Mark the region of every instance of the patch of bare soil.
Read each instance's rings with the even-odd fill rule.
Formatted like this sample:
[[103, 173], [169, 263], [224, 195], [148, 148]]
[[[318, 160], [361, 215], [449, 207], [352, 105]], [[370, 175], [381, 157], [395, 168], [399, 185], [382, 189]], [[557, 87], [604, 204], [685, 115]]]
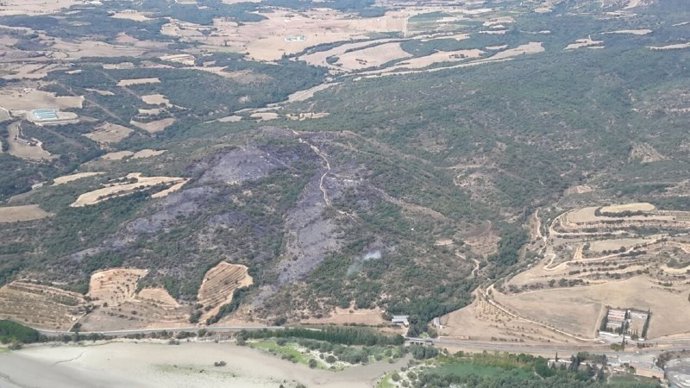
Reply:
[[399, 42], [393, 43], [385, 43], [377, 46], [365, 48], [359, 50], [349, 51], [338, 56], [337, 66], [348, 71], [360, 70], [365, 68], [374, 67], [378, 67], [392, 61], [411, 57], [412, 55], [402, 50]]
[[113, 161], [120, 160], [130, 157], [134, 154], [132, 151], [115, 151], [117, 152], [112, 152], [102, 155], [101, 158], [103, 160]]
[[138, 281], [148, 273], [148, 270], [142, 269], [114, 268], [93, 273], [90, 279], [88, 296], [94, 300], [96, 300], [102, 305], [117, 305], [134, 297], [136, 290]]
[[374, 326], [386, 325], [390, 323], [383, 318], [385, 312], [378, 307], [371, 309], [343, 308], [337, 307], [330, 313], [329, 317], [315, 318], [314, 317], [300, 321], [304, 324], [332, 324], [339, 325], [354, 324]]
[[200, 320], [205, 320], [216, 315], [222, 306], [232, 301], [234, 291], [239, 288], [244, 288], [253, 284], [253, 279], [248, 273], [248, 269], [245, 265], [231, 264], [223, 261], [211, 269], [205, 274], [204, 279], [199, 289], [197, 297], [198, 303], [202, 304], [204, 312]]
[[168, 151], [164, 150], [143, 149], [143, 150], [138, 151], [131, 156], [132, 159], [140, 159], [158, 156], [163, 154]]
[[151, 84], [156, 84], [160, 83], [160, 79], [158, 78], [138, 78], [136, 79], [124, 79], [120, 80], [117, 84], [117, 86], [121, 86], [123, 87], [136, 85]]
[[53, 287], [20, 281], [14, 281], [0, 288], [0, 317], [13, 320], [35, 327], [57, 330], [68, 330], [85, 312], [86, 302], [82, 295]]
[[128, 137], [133, 131], [132, 129], [119, 125], [106, 122], [94, 129], [94, 131], [84, 135], [86, 137], [104, 146], [111, 144], [117, 143]]
[[[154, 195], [165, 192], [167, 196], [170, 192], [170, 186], [176, 185], [187, 181], [183, 178], [167, 177], [145, 177], [138, 173], [133, 173], [108, 184], [105, 187], [82, 194], [78, 197], [76, 201], [69, 206], [74, 207], [81, 207], [96, 204], [109, 199], [130, 194], [157, 186], [163, 185], [168, 186]], [[157, 198], [163, 196], [158, 194]]]
[[56, 157], [42, 147], [42, 142], [37, 139], [33, 138], [28, 139], [22, 136], [21, 127], [21, 122], [16, 122], [8, 125], [8, 138], [9, 148], [8, 153], [12, 155], [23, 159], [35, 161], [49, 161], [56, 158]]
[[37, 90], [32, 88], [7, 87], [0, 89], [0, 106], [11, 111], [27, 111], [35, 109], [44, 108], [75, 109], [79, 109], [83, 108], [84, 96], [57, 96], [53, 93], [46, 92]]
[[159, 120], [147, 122], [142, 122], [131, 120], [130, 124], [147, 132], [153, 134], [163, 131], [170, 126], [175, 123], [176, 119], [174, 118], [168, 118]]
[[654, 51], [673, 50], [690, 48], [690, 42], [684, 42], [686, 43], [681, 43], [662, 46], [650, 46], [649, 48]]
[[45, 211], [38, 206], [40, 205], [24, 205], [22, 206], [0, 207], [0, 223], [4, 223], [21, 222], [37, 220], [51, 216], [52, 214]]
[[582, 39], [579, 39], [572, 43], [567, 45], [564, 50], [570, 50], [582, 48], [603, 48], [603, 41], [598, 41], [592, 40], [590, 37]]
[[53, 184], [54, 186], [66, 184], [80, 179], [104, 174], [104, 172], [83, 172], [79, 173], [76, 173], [59, 177], [53, 179]]
[[19, 15], [41, 15], [55, 13], [61, 10], [82, 2], [82, 0], [53, 0], [49, 1], [41, 0], [4, 0], [0, 5], [0, 16]]

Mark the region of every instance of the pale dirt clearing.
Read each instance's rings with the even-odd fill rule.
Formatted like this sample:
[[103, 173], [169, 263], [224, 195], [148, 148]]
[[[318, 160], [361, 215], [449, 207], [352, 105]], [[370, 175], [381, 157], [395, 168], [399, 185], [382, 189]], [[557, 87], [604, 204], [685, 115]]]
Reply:
[[96, 272], [91, 275], [89, 285], [89, 290], [87, 296], [98, 301], [101, 305], [106, 303], [111, 306], [115, 306], [125, 301], [133, 299], [137, 288], [137, 282], [149, 272], [145, 269], [121, 268], [114, 268]]
[[573, 43], [568, 44], [565, 48], [565, 50], [572, 50], [582, 48], [603, 48], [603, 41], [595, 41], [588, 37], [583, 39], [578, 39]]
[[328, 112], [302, 112], [298, 114], [287, 114], [286, 117], [291, 120], [302, 121], [312, 119], [318, 119], [326, 117], [330, 115]]
[[650, 49], [654, 51], [672, 50], [679, 49], [683, 49], [690, 48], [690, 42], [685, 42], [687, 43], [682, 43], [674, 44], [663, 46], [649, 46]]
[[[139, 173], [132, 173], [121, 179], [117, 182], [111, 183], [100, 189], [94, 190], [80, 195], [75, 202], [70, 205], [72, 207], [82, 207], [96, 204], [112, 198], [126, 195], [160, 185], [174, 185], [186, 181], [184, 178], [166, 177], [144, 177]], [[160, 192], [164, 192], [170, 187], [167, 187]]]
[[33, 64], [29, 63], [23, 63], [19, 64], [15, 63], [8, 63], [4, 64], [0, 64], [0, 68], [4, 75], [0, 78], [7, 80], [35, 80], [45, 78], [50, 71], [65, 70], [68, 68], [66, 67], [54, 64], [38, 63]]
[[498, 52], [492, 56], [486, 58], [471, 60], [467, 62], [455, 65], [427, 69], [415, 70], [391, 71], [387, 72], [379, 71], [372, 71], [360, 73], [368, 78], [380, 76], [401, 75], [413, 74], [425, 72], [434, 72], [479, 65], [497, 62], [501, 62], [511, 60], [522, 55], [529, 54], [537, 54], [545, 51], [542, 42], [530, 42], [511, 49], [508, 49]]
[[94, 176], [103, 175], [105, 172], [83, 172], [79, 173], [76, 173], [68, 175], [61, 176], [53, 179], [53, 186], [56, 186], [65, 184], [81, 179]]
[[164, 288], [143, 288], [136, 296], [137, 299], [143, 300], [158, 304], [164, 307], [169, 308], [176, 308], [181, 306]]
[[311, 88], [299, 91], [293, 93], [288, 96], [288, 102], [302, 102], [311, 99], [317, 92], [323, 91], [339, 84], [340, 83], [324, 83], [319, 85], [318, 85]]
[[243, 119], [242, 116], [232, 115], [230, 116], [228, 116], [218, 119], [219, 122], [224, 122], [222, 123], [231, 122], [239, 122]]
[[437, 63], [452, 62], [462, 61], [479, 58], [484, 54], [484, 51], [477, 49], [470, 49], [468, 50], [462, 50], [445, 52], [443, 51], [438, 51], [432, 54], [422, 57], [418, 57], [403, 61], [391, 67], [384, 69], [383, 72], [391, 72], [406, 69], [419, 69], [427, 67]]
[[348, 51], [376, 44], [383, 44], [391, 41], [394, 39], [382, 39], [378, 40], [367, 40], [358, 42], [346, 43], [324, 51], [320, 51], [301, 56], [298, 58], [312, 65], [332, 68], [335, 67], [327, 62], [327, 58], [332, 57], [338, 57], [344, 54]]
[[96, 93], [102, 96], [114, 96], [115, 94], [113, 92], [105, 90], [90, 88], [85, 88], [85, 90], [95, 93]]
[[374, 67], [378, 67], [388, 62], [413, 56], [402, 49], [399, 42], [395, 43], [387, 43], [380, 45], [359, 50], [351, 51], [338, 56], [337, 66], [348, 71], [360, 70], [365, 68]]
[[343, 308], [337, 307], [327, 317], [315, 318], [313, 317], [300, 322], [304, 324], [334, 324], [338, 325], [353, 324], [357, 324], [373, 326], [386, 325], [391, 323], [383, 318], [385, 312], [379, 308], [369, 309]]
[[40, 108], [78, 109], [83, 108], [84, 96], [57, 96], [53, 93], [46, 92], [37, 90], [33, 88], [25, 88], [13, 87], [11, 88], [4, 88], [0, 90], [0, 106], [11, 111], [27, 111]]
[[151, 197], [154, 198], [163, 198], [170, 194], [175, 192], [181, 189], [189, 180], [190, 179], [183, 179], [177, 183], [174, 184], [168, 188], [156, 193], [152, 194]]
[[147, 122], [142, 122], [131, 120], [130, 124], [151, 134], [153, 134], [164, 131], [167, 128], [176, 122], [176, 118], [167, 118], [159, 120]]
[[153, 20], [141, 12], [134, 10], [125, 10], [123, 11], [116, 12], [110, 15], [112, 18], [119, 19], [123, 19], [142, 22]]
[[[80, 59], [86, 57], [140, 57], [146, 50], [143, 48], [136, 47], [130, 44], [125, 45], [119, 44], [111, 44], [103, 42], [86, 39], [74, 41], [51, 37], [45, 37], [49, 42], [53, 57], [59, 59]], [[75, 75], [80, 73], [71, 73]]]
[[147, 95], [141, 96], [141, 98], [146, 104], [155, 105], [163, 105], [167, 107], [171, 107], [170, 101], [168, 99], [165, 95], [159, 94], [154, 94], [152, 95]]
[[101, 125], [96, 127], [94, 131], [84, 135], [86, 137], [102, 145], [107, 145], [120, 142], [129, 136], [133, 131], [132, 129], [119, 125], [106, 122]]
[[206, 273], [199, 289], [197, 297], [198, 303], [203, 305], [205, 311], [200, 321], [203, 321], [216, 315], [222, 306], [232, 301], [234, 291], [239, 288], [247, 287], [253, 284], [253, 279], [248, 273], [248, 267], [241, 265], [228, 263], [223, 261], [211, 269]]
[[[300, 383], [310, 387], [345, 388], [369, 388], [375, 385], [376, 379], [388, 372], [406, 365], [407, 358], [394, 363], [378, 362], [363, 366], [357, 366], [338, 372], [325, 371], [290, 362], [260, 351], [227, 343], [199, 342], [180, 343], [177, 347], [159, 343], [114, 342], [105, 344], [81, 346], [33, 347], [14, 352], [0, 354], [0, 383], [9, 379], [21, 386], [49, 386], [53, 388], [89, 388], [97, 386], [122, 387], [218, 388], [225, 387], [260, 388], [278, 387], [281, 383], [291, 388]], [[223, 360], [228, 364], [223, 367], [213, 367], [214, 363]]]
[[85, 301], [82, 295], [77, 293], [66, 291], [53, 287], [35, 284], [22, 281], [14, 281], [0, 288], [0, 319], [11, 319], [35, 327], [50, 329], [67, 330], [85, 313], [83, 308]]
[[19, 158], [35, 161], [49, 161], [56, 158], [56, 157], [42, 147], [43, 143], [36, 138], [27, 139], [22, 136], [20, 122], [16, 122], [8, 126], [8, 137], [7, 139], [9, 147], [8, 153]]
[[646, 35], [654, 31], [647, 29], [626, 29], [624, 30], [619, 30], [608, 32], [606, 33], [609, 34], [629, 34], [641, 36], [642, 35]]
[[663, 235], [658, 235], [656, 236], [651, 236], [648, 238], [625, 238], [619, 239], [597, 240], [589, 242], [589, 251], [598, 253], [599, 254], [609, 251], [609, 252], [623, 248], [626, 250], [638, 246], [643, 246], [657, 242]]
[[131, 151], [118, 151], [114, 152], [111, 152], [106, 154], [100, 157], [102, 158], [99, 158], [103, 160], [114, 161], [121, 160], [132, 156], [134, 153]]
[[275, 112], [257, 112], [251, 114], [250, 117], [257, 120], [258, 121], [267, 121], [274, 120], [279, 118], [279, 114]]
[[118, 82], [117, 85], [122, 87], [129, 86], [147, 84], [156, 84], [160, 83], [160, 79], [158, 78], [138, 78], [136, 79], [123, 79]]
[[29, 205], [5, 207], [0, 207], [0, 223], [4, 223], [21, 222], [37, 220], [51, 216], [52, 214], [45, 211], [37, 205]]
[[579, 185], [568, 188], [565, 192], [565, 195], [584, 194], [589, 193], [593, 191], [592, 187], [588, 185]]
[[657, 209], [653, 204], [641, 202], [639, 203], [620, 204], [605, 206], [599, 210], [603, 213], [611, 213], [616, 214], [628, 212], [651, 212]]
[[132, 159], [140, 159], [158, 156], [163, 154], [168, 151], [164, 150], [143, 149], [143, 150], [138, 151], [131, 156]]

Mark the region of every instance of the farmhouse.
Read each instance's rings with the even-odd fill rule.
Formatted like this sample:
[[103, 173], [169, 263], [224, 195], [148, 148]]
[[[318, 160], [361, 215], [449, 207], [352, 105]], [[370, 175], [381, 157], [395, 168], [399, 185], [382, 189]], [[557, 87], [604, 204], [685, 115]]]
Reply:
[[405, 327], [409, 326], [409, 316], [407, 315], [394, 315], [391, 320], [391, 323], [396, 325], [405, 326]]

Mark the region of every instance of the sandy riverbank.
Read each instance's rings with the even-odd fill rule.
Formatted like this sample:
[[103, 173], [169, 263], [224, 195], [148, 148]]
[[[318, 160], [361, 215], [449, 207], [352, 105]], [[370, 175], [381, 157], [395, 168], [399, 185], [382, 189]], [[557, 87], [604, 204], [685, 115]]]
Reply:
[[[291, 386], [301, 383], [309, 387], [355, 388], [372, 387], [378, 377], [405, 364], [403, 359], [392, 365], [386, 362], [350, 368], [340, 372], [310, 369], [249, 348], [226, 343], [184, 343], [177, 345], [123, 342], [99, 345], [39, 347], [34, 347], [12, 352], [0, 353], [0, 386], [12, 388], [37, 387], [66, 388], [97, 387], [201, 387], [208, 388], [233, 386], [249, 388]], [[212, 363], [223, 360], [228, 364], [223, 367], [214, 367]]]

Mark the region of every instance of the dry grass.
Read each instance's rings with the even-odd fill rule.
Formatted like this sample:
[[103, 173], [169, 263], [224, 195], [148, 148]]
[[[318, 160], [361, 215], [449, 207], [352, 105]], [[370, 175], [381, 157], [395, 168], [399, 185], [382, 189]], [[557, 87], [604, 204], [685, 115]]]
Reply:
[[165, 150], [164, 150], [143, 149], [143, 150], [138, 151], [131, 156], [132, 159], [140, 159], [158, 156], [163, 154], [167, 151]]
[[9, 319], [35, 327], [50, 329], [67, 330], [83, 315], [85, 302], [82, 295], [52, 287], [20, 281], [14, 281], [0, 288], [0, 318]]
[[53, 184], [54, 186], [66, 184], [80, 179], [105, 174], [102, 172], [80, 172], [82, 173], [77, 173], [63, 176], [59, 177], [53, 179]]
[[469, 59], [476, 59], [481, 57], [484, 53], [484, 51], [477, 49], [470, 49], [468, 50], [462, 50], [445, 52], [443, 51], [438, 51], [432, 54], [422, 57], [418, 57], [403, 61], [385, 70], [387, 72], [395, 71], [403, 69], [421, 69], [438, 63], [451, 62], [465, 61]]
[[24, 205], [22, 206], [0, 207], [0, 223], [4, 223], [21, 222], [37, 220], [51, 216], [52, 214], [45, 211], [38, 206], [40, 205]]
[[162, 306], [168, 308], [177, 308], [181, 305], [170, 295], [168, 291], [163, 288], [143, 288], [136, 296], [137, 299], [148, 301]]
[[619, 30], [608, 32], [606, 33], [611, 34], [623, 34], [642, 35], [646, 35], [654, 31], [647, 29], [626, 29], [624, 30]]
[[175, 123], [176, 119], [174, 118], [168, 118], [149, 122], [130, 121], [130, 124], [134, 126], [147, 132], [152, 134], [164, 131], [168, 127]]
[[138, 281], [148, 273], [148, 270], [139, 269], [115, 268], [96, 272], [92, 274], [90, 279], [88, 296], [93, 299], [99, 301], [101, 305], [106, 304], [110, 306], [116, 306], [125, 301], [133, 299], [137, 288]]
[[365, 68], [374, 67], [378, 67], [388, 62], [411, 57], [411, 55], [403, 50], [398, 42], [393, 43], [387, 43], [359, 50], [352, 51], [339, 55], [339, 59], [336, 63], [339, 67], [348, 71], [360, 70]]
[[153, 20], [142, 13], [138, 11], [132, 10], [125, 10], [119, 12], [113, 13], [111, 16], [112, 18], [129, 20], [142, 22]]
[[[168, 177], [144, 177], [139, 173], [132, 173], [123, 178], [118, 182], [109, 184], [102, 188], [85, 193], [80, 195], [75, 202], [70, 205], [72, 207], [82, 207], [96, 204], [112, 198], [128, 195], [140, 191], [159, 185], [177, 185], [184, 182], [186, 183], [186, 179], [182, 178]], [[169, 187], [155, 194], [156, 198], [163, 196], [161, 193], [167, 194], [171, 192]], [[180, 184], [177, 189], [182, 186]]]
[[49, 1], [43, 0], [5, 0], [0, 3], [0, 16], [17, 15], [40, 15], [54, 13], [83, 1], [79, 0], [53, 0]]
[[628, 204], [621, 204], [615, 205], [605, 206], [600, 209], [602, 213], [611, 213], [616, 214], [628, 212], [651, 212], [657, 209], [655, 206], [649, 203], [630, 203]]
[[95, 129], [94, 131], [84, 135], [86, 137], [102, 145], [117, 143], [128, 137], [133, 131], [132, 129], [119, 125], [106, 122]]
[[245, 265], [232, 264], [225, 262], [221, 262], [211, 269], [205, 274], [204, 279], [199, 289], [197, 297], [198, 302], [203, 305], [205, 311], [201, 319], [205, 320], [217, 314], [221, 306], [231, 302], [235, 289], [247, 287], [253, 284], [253, 279], [248, 273], [248, 269]]
[[566, 50], [571, 50], [581, 48], [602, 48], [603, 41], [595, 41], [590, 38], [585, 38], [583, 39], [579, 39], [577, 40], [573, 43], [567, 45], [565, 49]]
[[20, 122], [16, 122], [8, 126], [8, 137], [9, 149], [8, 153], [14, 156], [24, 159], [34, 161], [47, 161], [57, 158], [49, 152], [43, 149], [41, 141], [33, 138], [27, 139], [22, 136]]
[[57, 96], [53, 93], [36, 90], [32, 88], [4, 88], [0, 90], [0, 106], [11, 111], [26, 111], [41, 108], [80, 109], [83, 107], [84, 96]]
[[134, 154], [132, 151], [118, 151], [114, 152], [111, 152], [103, 155], [100, 159], [105, 160], [112, 161], [121, 160], [130, 157]]
[[649, 48], [654, 51], [682, 49], [690, 48], [690, 42], [684, 42], [686, 43], [681, 43], [663, 46], [650, 46]]
[[166, 96], [161, 94], [154, 94], [152, 95], [147, 95], [141, 96], [141, 98], [146, 104], [155, 105], [163, 105], [167, 107], [173, 106], [170, 103], [170, 102]]
[[374, 326], [390, 324], [383, 317], [384, 311], [379, 308], [369, 309], [342, 308], [337, 307], [331, 312], [330, 316], [321, 318], [311, 318], [301, 321], [301, 323], [308, 324], [334, 324], [339, 325], [354, 324]]
[[120, 80], [117, 84], [117, 86], [125, 87], [129, 86], [147, 84], [155, 84], [160, 83], [160, 79], [158, 78], [139, 78], [135, 79], [124, 79]]
[[653, 315], [648, 334], [649, 338], [690, 332], [687, 323], [690, 319], [690, 311], [688, 297], [690, 286], [662, 287], [653, 280], [644, 276], [639, 276], [619, 281], [608, 281], [604, 283], [580, 287], [548, 289], [507, 296], [499, 293], [495, 295], [497, 301], [524, 316], [559, 327], [571, 332], [593, 337], [597, 328], [599, 311], [606, 306], [651, 310]]

